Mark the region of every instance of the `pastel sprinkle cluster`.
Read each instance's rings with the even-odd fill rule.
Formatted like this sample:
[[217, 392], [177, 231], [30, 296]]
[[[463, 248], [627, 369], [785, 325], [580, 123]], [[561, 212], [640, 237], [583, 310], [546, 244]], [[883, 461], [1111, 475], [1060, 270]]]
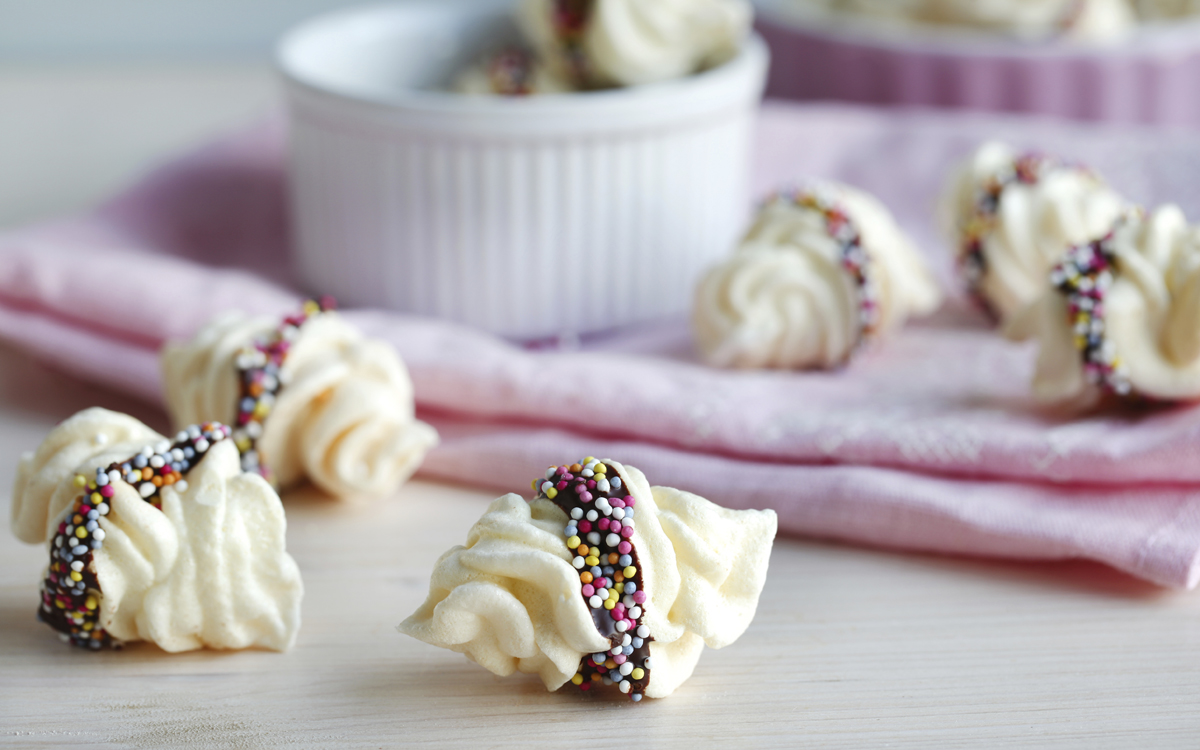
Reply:
[[497, 94], [507, 96], [526, 96], [532, 94], [535, 60], [531, 53], [523, 49], [514, 47], [502, 50], [488, 59], [486, 71], [491, 90]]
[[1132, 388], [1127, 367], [1120, 359], [1114, 343], [1106, 337], [1105, 308], [1105, 297], [1114, 280], [1113, 271], [1115, 255], [1112, 248], [1115, 229], [1104, 237], [1087, 244], [1072, 247], [1064, 258], [1050, 273], [1051, 284], [1067, 298], [1069, 320], [1073, 326], [1074, 342], [1082, 356], [1085, 375], [1088, 381], [1120, 396], [1130, 396]]
[[[1053, 158], [1034, 153], [1019, 155], [1007, 169], [989, 177], [980, 188], [973, 208], [960, 227], [961, 242], [959, 260], [960, 270], [968, 285], [968, 290], [978, 305], [993, 317], [997, 317], [990, 304], [979, 289], [988, 270], [986, 256], [984, 252], [984, 241], [995, 229], [1001, 200], [1005, 189], [1014, 184], [1034, 185], [1041, 181], [1050, 171], [1065, 166]], [[1079, 168], [1083, 172], [1090, 175], [1086, 170]]]
[[591, 80], [591, 66], [583, 45], [583, 38], [587, 24], [592, 12], [595, 0], [555, 0], [552, 11], [552, 25], [558, 38], [567, 63], [568, 73], [579, 88], [588, 88]]
[[546, 498], [566, 512], [570, 519], [564, 529], [565, 545], [573, 554], [572, 564], [579, 572], [582, 596], [590, 610], [598, 632], [609, 641], [611, 648], [607, 651], [585, 656], [571, 682], [587, 692], [596, 684], [613, 685], [636, 701], [642, 700], [650, 675], [649, 644], [653, 639], [642, 620], [647, 596], [643, 588], [637, 553], [633, 540], [635, 499], [627, 492], [617, 471], [610, 465], [589, 456], [578, 463], [549, 468], [544, 476], [534, 480], [532, 484], [538, 498]]
[[815, 189], [808, 188], [786, 191], [777, 196], [800, 207], [821, 213], [826, 225], [826, 232], [840, 246], [841, 264], [857, 290], [859, 309], [859, 334], [855, 349], [861, 346], [876, 332], [879, 322], [878, 292], [871, 276], [871, 258], [863, 247], [860, 232], [844, 208]]
[[300, 314], [287, 317], [271, 334], [243, 348], [237, 355], [235, 361], [238, 372], [240, 386], [238, 410], [233, 438], [241, 456], [242, 471], [257, 473], [270, 481], [272, 477], [268, 466], [257, 448], [257, 441], [261, 438], [265, 424], [275, 405], [278, 394], [286, 383], [282, 369], [290, 348], [299, 335], [302, 326], [317, 315], [336, 309], [336, 301], [331, 297], [326, 296], [316, 300], [306, 301]]
[[73, 483], [81, 492], [62, 517], [50, 547], [51, 561], [41, 586], [41, 603], [37, 618], [59, 631], [61, 639], [74, 645], [94, 650], [121, 645], [99, 626], [100, 585], [92, 562], [94, 552], [103, 546], [105, 533], [98, 520], [109, 513], [109, 499], [113, 497], [117, 483], [124, 482], [135, 488], [146, 502], [161, 510], [161, 488], [172, 485], [179, 492], [186, 492], [188, 485], [184, 477], [204, 456], [213, 444], [230, 437], [230, 428], [214, 422], [190, 427], [178, 433], [173, 442], [165, 441], [146, 446], [131, 459], [97, 469], [93, 478], [78, 473]]

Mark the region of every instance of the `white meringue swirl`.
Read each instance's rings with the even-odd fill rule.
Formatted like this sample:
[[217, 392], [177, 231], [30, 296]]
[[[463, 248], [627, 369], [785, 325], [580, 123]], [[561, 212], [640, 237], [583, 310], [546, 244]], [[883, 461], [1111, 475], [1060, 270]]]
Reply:
[[1176, 20], [1200, 15], [1200, 1], [1196, 0], [1132, 0], [1141, 19], [1149, 21]]
[[804, 0], [833, 10], [893, 22], [913, 22], [938, 26], [950, 26], [1002, 33], [1024, 38], [1066, 37], [1071, 39], [1095, 41], [1119, 36], [1137, 24], [1137, 15], [1129, 0]]
[[[99, 585], [99, 625], [122, 642], [148, 641], [171, 653], [204, 648], [231, 649], [258, 647], [284, 651], [293, 644], [299, 627], [303, 588], [298, 568], [285, 549], [286, 522], [279, 497], [260, 476], [242, 473], [237, 448], [228, 440], [214, 444], [188, 473], [186, 489], [166, 485], [159, 490], [162, 511], [145, 501], [132, 485], [116, 482], [108, 514], [97, 519], [105, 541], [92, 560]], [[137, 454], [148, 443], [157, 443], [165, 439], [129, 417], [95, 407], [77, 415], [56, 428], [32, 457], [23, 460], [14, 493], [14, 505], [22, 509], [14, 530], [28, 542], [43, 515], [52, 519], [48, 528], [53, 529], [70, 506], [61, 499], [78, 497], [80, 491], [73, 481], [76, 474], [93, 475], [95, 470]], [[35, 542], [44, 542], [52, 532], [47, 531]]]
[[[588, 80], [579, 82], [581, 88], [637, 85], [679, 78], [720, 64], [736, 56], [749, 32], [752, 10], [747, 0], [591, 0], [579, 43], [585, 60]], [[526, 35], [542, 59], [561, 72], [560, 77], [570, 80], [578, 77], [578, 69], [565, 47], [564, 39], [556, 21], [559, 0], [521, 0], [518, 19]]]
[[[305, 321], [280, 370], [281, 389], [256, 445], [280, 486], [285, 488], [306, 476], [317, 486], [337, 498], [390, 495], [417, 470], [427, 451], [438, 441], [434, 429], [415, 419], [411, 380], [402, 361], [389, 344], [367, 338], [334, 313], [326, 312]], [[240, 390], [235, 360], [244, 347], [273, 330], [277, 321], [233, 313], [217, 317], [189, 343], [169, 344], [161, 354], [168, 410], [177, 426], [213, 419], [235, 425]]]
[[698, 285], [693, 311], [693, 326], [698, 346], [707, 361], [716, 366], [755, 368], [833, 368], [845, 362], [862, 341], [865, 329], [881, 337], [902, 325], [907, 318], [931, 313], [941, 301], [940, 291], [920, 256], [885, 207], [869, 195], [843, 184], [825, 183], [812, 188], [826, 204], [839, 207], [858, 236], [867, 283], [862, 284], [845, 268], [845, 238], [832, 236], [827, 215], [822, 210], [798, 203], [794, 196], [778, 195], [766, 203], [737, 251], [726, 262], [708, 272]]
[[125, 460], [146, 445], [162, 439], [155, 432], [133, 417], [98, 408], [92, 408], [75, 414], [57, 426], [45, 439], [35, 452], [25, 454], [20, 458], [12, 493], [11, 530], [18, 539], [28, 544], [42, 544], [52, 537], [61, 516], [78, 495], [78, 489], [62, 481], [63, 477], [73, 477], [81, 467], [106, 466], [112, 462]]
[[[950, 181], [944, 204], [951, 233], [964, 256], [964, 268], [968, 284], [1002, 323], [1042, 296], [1048, 285], [1050, 271], [1072, 246], [1085, 243], [1106, 233], [1130, 205], [1091, 171], [1035, 155], [1022, 156], [1002, 142], [984, 143], [960, 166]], [[971, 246], [979, 256], [973, 261]]]
[[[497, 675], [506, 676], [516, 672], [538, 674], [549, 691], [559, 688], [574, 676], [583, 656], [608, 649], [609, 641], [600, 635], [580, 591], [581, 583], [562, 533], [569, 517], [544, 497], [529, 503], [513, 493], [495, 500], [469, 534], [466, 546], [452, 548], [436, 562], [427, 601], [398, 627], [400, 631], [425, 642], [462, 653]], [[669, 695], [690, 676], [705, 645], [718, 649], [735, 641], [751, 623], [765, 578], [777, 522], [773, 511], [730, 511], [694, 495], [669, 488], [650, 488], [641, 471], [606, 460], [620, 475], [637, 502], [637, 529], [634, 540], [641, 566], [643, 589], [648, 595], [642, 620], [651, 632], [650, 652], [654, 665], [645, 695], [657, 698]]]
[[[1131, 394], [1164, 401], [1188, 401], [1200, 398], [1200, 230], [1189, 227], [1180, 208], [1167, 204], [1144, 218], [1136, 213], [1117, 226], [1110, 244], [1115, 269], [1104, 295], [1102, 323], [1107, 346], [1128, 382]], [[1034, 394], [1044, 401], [1073, 403], [1082, 406], [1094, 405], [1103, 393], [1103, 384], [1089, 380], [1076, 338], [1080, 333], [1068, 310], [1065, 296], [1053, 289], [1012, 321], [1005, 332], [1013, 339], [1036, 339], [1041, 347], [1034, 379]]]

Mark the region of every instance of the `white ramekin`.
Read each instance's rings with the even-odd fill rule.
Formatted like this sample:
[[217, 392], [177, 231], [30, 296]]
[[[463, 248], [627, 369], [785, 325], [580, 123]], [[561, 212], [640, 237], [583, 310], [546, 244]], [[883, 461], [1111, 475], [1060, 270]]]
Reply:
[[768, 56], [764, 42], [752, 37], [738, 58], [716, 69], [677, 81], [621, 90], [512, 99], [458, 95], [443, 89], [458, 68], [513, 33], [508, 0], [414, 0], [401, 4], [355, 8], [317, 17], [286, 34], [277, 51], [291, 110], [291, 185], [294, 250], [301, 278], [310, 288], [334, 294], [348, 304], [382, 307], [451, 319], [514, 338], [540, 338], [599, 330], [687, 310], [698, 274], [729, 251], [747, 216], [751, 129], [765, 80]]
[[1200, 21], [1147, 24], [1111, 42], [1081, 43], [1068, 40], [1024, 41], [978, 31], [925, 27], [899, 27], [883, 22], [823, 12], [797, 0], [758, 0], [759, 29], [770, 45], [773, 59], [767, 95], [802, 100], [831, 99], [880, 104], [956, 107], [992, 111], [1023, 112], [1111, 122], [1200, 125], [1200, 97], [1195, 94], [1200, 76]]

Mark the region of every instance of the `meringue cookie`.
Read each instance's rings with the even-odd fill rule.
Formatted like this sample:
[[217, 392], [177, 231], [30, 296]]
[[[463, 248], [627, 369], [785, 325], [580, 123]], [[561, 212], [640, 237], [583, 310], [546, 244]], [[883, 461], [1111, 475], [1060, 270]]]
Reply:
[[984, 144], [956, 171], [947, 190], [944, 206], [960, 256], [961, 267], [971, 292], [1002, 322], [1042, 296], [1047, 288], [1049, 273], [1071, 246], [1085, 243], [1107, 232], [1130, 205], [1091, 171], [1037, 155], [1020, 156], [1006, 144], [991, 142]]
[[1019, 37], [1032, 38], [1060, 36], [1083, 40], [1100, 40], [1118, 36], [1127, 31], [1138, 21], [1130, 0], [990, 0], [983, 2], [974, 0], [824, 0], [823, 5], [841, 11], [893, 21], [909, 21], [935, 25], [954, 26], [1006, 33]]
[[[695, 495], [670, 488], [650, 487], [641, 472], [613, 461], [588, 458], [572, 467], [553, 467], [534, 483], [540, 491], [531, 503], [512, 493], [495, 500], [468, 535], [466, 546], [452, 548], [436, 562], [427, 601], [398, 627], [401, 632], [431, 644], [460, 652], [495, 674], [505, 677], [517, 671], [539, 675], [549, 691], [571, 682], [585, 690], [606, 681], [635, 699], [666, 697], [690, 676], [705, 645], [718, 649], [735, 641], [751, 623], [765, 578], [777, 522], [773, 511], [729, 511]], [[575, 493], [570, 486], [590, 480], [596, 483], [590, 491]]]
[[309, 307], [306, 315], [289, 318], [280, 326], [269, 318], [249, 318], [235, 312], [217, 317], [188, 343], [167, 345], [161, 357], [168, 408], [176, 425], [212, 419], [235, 425], [234, 437], [246, 470], [259, 470], [283, 488], [306, 476], [317, 486], [336, 497], [385, 496], [392, 493], [417, 470], [427, 450], [438, 442], [434, 429], [415, 419], [412, 385], [405, 366], [390, 344], [368, 339], [334, 313]]
[[637, 85], [679, 78], [720, 64], [735, 57], [748, 33], [753, 11], [747, 0], [522, 0], [517, 19], [540, 57], [559, 71], [559, 77], [574, 81], [579, 88]]
[[1033, 384], [1035, 396], [1046, 401], [1094, 405], [1106, 392], [1121, 396], [1138, 395], [1161, 401], [1188, 401], [1200, 398], [1200, 230], [1188, 227], [1181, 209], [1169, 204], [1154, 211], [1148, 218], [1131, 211], [1106, 237], [1075, 248], [1053, 273], [1054, 288], [1012, 321], [1004, 333], [1015, 340], [1036, 339], [1041, 347]]
[[776, 195], [766, 202], [738, 250], [726, 262], [708, 272], [698, 285], [693, 311], [695, 339], [707, 362], [717, 366], [794, 368], [830, 368], [843, 364], [866, 338], [891, 332], [908, 318], [933, 312], [942, 297], [922, 258], [885, 208], [871, 196], [845, 185], [828, 182], [800, 192]]
[[1133, 0], [1138, 13], [1143, 19], [1150, 21], [1182, 19], [1200, 14], [1200, 0]]
[[461, 94], [517, 96], [552, 94], [569, 92], [573, 89], [569, 82], [559, 77], [546, 65], [538, 61], [530, 52], [519, 48], [502, 50], [490, 56], [480, 63], [467, 69], [458, 75], [454, 83], [454, 90]]
[[[298, 568], [285, 549], [286, 522], [279, 497], [261, 476], [243, 473], [229, 428], [211, 422], [184, 430], [172, 442], [123, 415], [92, 408], [73, 417], [54, 430], [35, 454], [23, 460], [13, 495], [25, 521], [46, 515], [54, 520], [45, 536], [52, 561], [43, 578], [39, 618], [59, 631], [61, 639], [91, 650], [145, 640], [171, 652], [208, 648], [233, 649], [257, 647], [284, 651], [293, 644], [299, 625], [303, 589]], [[22, 521], [18, 535], [27, 539], [34, 525]]]

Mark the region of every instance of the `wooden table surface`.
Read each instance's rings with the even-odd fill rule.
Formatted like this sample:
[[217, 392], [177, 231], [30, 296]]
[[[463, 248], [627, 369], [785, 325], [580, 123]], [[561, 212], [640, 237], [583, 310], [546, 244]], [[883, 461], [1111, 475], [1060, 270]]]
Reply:
[[[692, 678], [670, 699], [632, 704], [622, 697], [545, 691], [535, 676], [495, 677], [458, 655], [400, 636], [393, 627], [423, 601], [433, 561], [463, 539], [491, 495], [461, 488], [415, 481], [388, 501], [358, 506], [338, 505], [306, 490], [287, 494], [288, 547], [305, 576], [304, 625], [293, 651], [167, 655], [143, 643], [115, 653], [88, 654], [65, 646], [33, 617], [45, 552], [0, 533], [0, 745], [16, 747], [453, 747], [602, 746], [611, 736], [631, 747], [1115, 747], [1200, 747], [1200, 595], [1166, 592], [1091, 563], [1021, 564], [900, 554], [804, 540], [778, 540], [756, 621], [735, 645], [705, 654]], [[237, 121], [274, 98], [270, 77], [260, 67], [194, 67], [168, 70], [0, 70], [0, 165], [47, 163], [50, 175], [91, 174], [84, 188], [0, 168], [0, 224], [85, 204], [177, 145]], [[153, 408], [51, 372], [11, 351], [0, 350], [0, 487], [9, 487], [19, 452], [33, 448], [56, 421], [92, 404], [128, 411], [163, 430], [164, 417]], [[96, 118], [77, 117], [46, 134], [37, 117], [81, 108]], [[198, 114], [187, 118], [153, 95], [165, 88]], [[22, 180], [44, 193], [18, 205], [3, 198], [21, 194]], [[119, 113], [99, 105], [114, 99], [127, 103]], [[21, 104], [22, 116], [7, 116], [13, 102]]]

